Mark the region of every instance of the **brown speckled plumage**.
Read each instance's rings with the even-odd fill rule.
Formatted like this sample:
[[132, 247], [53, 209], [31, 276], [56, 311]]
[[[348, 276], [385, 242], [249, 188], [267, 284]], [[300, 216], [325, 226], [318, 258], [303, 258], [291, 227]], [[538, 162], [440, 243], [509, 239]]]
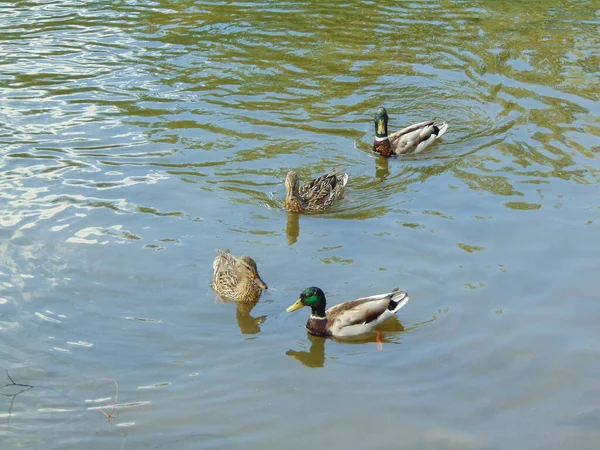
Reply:
[[218, 255], [213, 262], [213, 277], [212, 284], [214, 289], [218, 294], [228, 298], [237, 302], [244, 302], [248, 303], [258, 301], [264, 289], [267, 289], [267, 285], [263, 282], [258, 273], [256, 263], [253, 258], [246, 256], [235, 257], [228, 251], [217, 250]]
[[342, 196], [344, 188], [348, 179], [348, 175], [342, 171], [333, 170], [329, 173], [316, 178], [301, 186], [300, 186], [297, 174], [293, 171], [288, 172], [285, 182], [287, 193], [284, 206], [288, 211], [296, 213], [313, 212], [323, 211], [331, 206], [336, 200]]

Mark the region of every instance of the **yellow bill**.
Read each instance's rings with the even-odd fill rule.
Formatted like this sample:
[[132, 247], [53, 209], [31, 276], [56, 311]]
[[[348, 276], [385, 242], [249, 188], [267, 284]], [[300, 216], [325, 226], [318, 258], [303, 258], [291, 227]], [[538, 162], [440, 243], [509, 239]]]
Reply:
[[297, 310], [303, 307], [302, 299], [300, 297], [293, 305], [289, 306], [286, 310], [286, 312], [292, 312]]

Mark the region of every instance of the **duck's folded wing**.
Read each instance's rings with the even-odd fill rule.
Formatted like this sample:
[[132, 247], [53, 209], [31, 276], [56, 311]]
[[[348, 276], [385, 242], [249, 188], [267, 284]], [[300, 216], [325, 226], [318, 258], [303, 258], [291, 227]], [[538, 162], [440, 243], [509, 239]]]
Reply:
[[392, 134], [388, 137], [392, 146], [399, 152], [409, 152], [414, 150], [417, 152], [426, 148], [431, 143], [446, 132], [448, 125], [441, 119], [437, 118], [435, 119], [422, 122], [412, 125]]
[[328, 320], [333, 321], [332, 325], [341, 328], [354, 325], [363, 324], [367, 324], [375, 320], [387, 310], [390, 302], [391, 294], [383, 294], [369, 297], [368, 297], [340, 304], [330, 308], [327, 312]]
[[301, 187], [299, 192], [302, 197], [312, 203], [319, 203], [330, 197], [337, 182], [337, 177], [333, 174], [326, 174], [312, 180]]
[[231, 271], [231, 270], [235, 265], [237, 260], [230, 252], [230, 250], [223, 251], [219, 249], [215, 249], [218, 254], [213, 263], [213, 274]]

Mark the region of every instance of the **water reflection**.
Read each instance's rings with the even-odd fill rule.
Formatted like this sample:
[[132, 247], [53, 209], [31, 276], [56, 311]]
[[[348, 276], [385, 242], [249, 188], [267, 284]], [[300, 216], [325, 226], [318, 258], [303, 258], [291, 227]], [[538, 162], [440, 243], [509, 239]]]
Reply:
[[[375, 344], [378, 350], [385, 350], [385, 344], [397, 343], [397, 334], [406, 330], [397, 317], [393, 317], [378, 328], [382, 333], [372, 333], [352, 339], [342, 340], [331, 339], [337, 344], [346, 344], [350, 345], [365, 344]], [[288, 350], [285, 354], [299, 361], [305, 366], [315, 368], [324, 366], [325, 362], [325, 342], [330, 339], [322, 337], [315, 336], [307, 332], [307, 337], [310, 342], [310, 346], [307, 351], [304, 350], [300, 351], [292, 349]], [[417, 324], [409, 328], [411, 329], [422, 324]], [[307, 347], [302, 343], [298, 343], [303, 348]]]
[[258, 317], [254, 317], [249, 314], [256, 305], [256, 303], [246, 304], [248, 303], [238, 303], [236, 311], [236, 317], [240, 330], [242, 334], [256, 334], [261, 331], [260, 326], [266, 319], [268, 316], [264, 315]]
[[286, 233], [288, 241], [288, 245], [294, 244], [297, 240], [300, 232], [299, 225], [299, 214], [293, 213], [288, 212], [287, 218], [286, 229]]
[[239, 303], [217, 295], [214, 300], [218, 303], [236, 304], [236, 319], [240, 330], [242, 334], [258, 334], [261, 330], [260, 325], [265, 322], [267, 316], [263, 315], [258, 317], [255, 317], [250, 314], [259, 302], [243, 303]]
[[378, 180], [383, 181], [387, 179], [390, 174], [389, 167], [389, 163], [388, 158], [381, 156], [377, 156], [374, 158], [375, 162], [375, 175]]
[[310, 346], [308, 351], [299, 351], [291, 349], [286, 352], [286, 355], [290, 356], [299, 361], [305, 366], [310, 367], [323, 367], [325, 362], [325, 338], [314, 336], [307, 333], [308, 338], [310, 342]]

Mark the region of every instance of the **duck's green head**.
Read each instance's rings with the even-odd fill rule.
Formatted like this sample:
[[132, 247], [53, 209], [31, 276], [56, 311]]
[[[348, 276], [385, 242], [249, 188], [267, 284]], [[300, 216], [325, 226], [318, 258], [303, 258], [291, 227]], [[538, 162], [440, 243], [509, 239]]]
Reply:
[[323, 318], [325, 315], [326, 300], [325, 295], [321, 289], [317, 287], [308, 287], [300, 295], [299, 299], [292, 305], [286, 309], [287, 312], [291, 312], [299, 309], [305, 306], [310, 306], [313, 314]]
[[386, 109], [382, 106], [377, 109], [374, 117], [375, 131], [376, 137], [381, 138], [387, 137], [388, 133], [387, 125], [388, 121], [388, 117]]

